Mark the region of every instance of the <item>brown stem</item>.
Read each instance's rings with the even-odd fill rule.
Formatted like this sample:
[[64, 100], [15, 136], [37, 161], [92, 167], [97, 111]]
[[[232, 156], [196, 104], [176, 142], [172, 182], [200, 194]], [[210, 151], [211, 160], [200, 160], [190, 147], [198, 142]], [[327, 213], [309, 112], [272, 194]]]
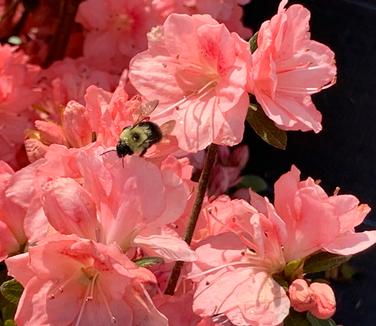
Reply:
[[[204, 198], [209, 180], [210, 172], [215, 161], [216, 154], [217, 150], [217, 146], [214, 144], [209, 145], [203, 169], [200, 176], [197, 193], [191, 214], [188, 223], [184, 237], [186, 243], [190, 244], [192, 239]], [[183, 265], [183, 261], [177, 261], [173, 267], [167, 287], [164, 294], [170, 295], [174, 294], [176, 285], [180, 275]]]
[[59, 17], [59, 21], [56, 30], [50, 43], [48, 53], [44, 63], [44, 67], [47, 67], [55, 61], [58, 60], [63, 59], [65, 55], [65, 51], [68, 43], [72, 26], [81, 0], [61, 0], [60, 4]]

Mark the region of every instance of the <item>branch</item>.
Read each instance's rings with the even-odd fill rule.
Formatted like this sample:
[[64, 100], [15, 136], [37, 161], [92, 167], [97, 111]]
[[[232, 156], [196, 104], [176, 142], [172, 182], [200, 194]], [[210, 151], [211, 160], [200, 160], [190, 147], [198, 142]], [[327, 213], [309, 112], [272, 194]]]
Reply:
[[44, 63], [44, 67], [47, 67], [57, 60], [63, 59], [65, 55], [65, 51], [68, 43], [71, 31], [79, 5], [82, 0], [61, 0], [59, 15], [59, 21], [55, 32], [52, 40], [49, 45], [49, 50], [46, 58]]
[[[209, 145], [203, 169], [200, 176], [197, 193], [191, 214], [188, 223], [184, 237], [185, 242], [190, 245], [200, 212], [207, 187], [211, 170], [215, 161], [216, 154], [217, 150], [217, 146], [214, 144]], [[173, 267], [167, 287], [164, 294], [170, 295], [174, 294], [176, 285], [180, 275], [184, 262], [178, 260]]]

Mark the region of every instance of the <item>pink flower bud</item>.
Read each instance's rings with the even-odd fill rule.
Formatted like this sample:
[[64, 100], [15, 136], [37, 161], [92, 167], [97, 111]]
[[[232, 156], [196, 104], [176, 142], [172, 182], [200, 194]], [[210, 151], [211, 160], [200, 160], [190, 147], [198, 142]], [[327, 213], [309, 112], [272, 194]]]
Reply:
[[324, 283], [312, 283], [310, 286], [304, 279], [298, 279], [293, 281], [289, 288], [289, 295], [292, 307], [299, 312], [308, 311], [314, 316], [320, 319], [327, 319], [333, 316], [335, 312], [336, 308], [335, 296], [333, 291], [329, 285]]
[[298, 279], [293, 281], [289, 288], [289, 295], [292, 307], [297, 311], [301, 312], [313, 309], [315, 305], [315, 303], [312, 291], [306, 281], [302, 279]]
[[322, 283], [312, 283], [310, 286], [311, 291], [312, 291], [315, 302], [315, 307], [309, 311], [315, 316], [320, 319], [327, 319], [333, 316], [335, 312], [336, 308], [336, 304], [334, 292], [328, 284]]

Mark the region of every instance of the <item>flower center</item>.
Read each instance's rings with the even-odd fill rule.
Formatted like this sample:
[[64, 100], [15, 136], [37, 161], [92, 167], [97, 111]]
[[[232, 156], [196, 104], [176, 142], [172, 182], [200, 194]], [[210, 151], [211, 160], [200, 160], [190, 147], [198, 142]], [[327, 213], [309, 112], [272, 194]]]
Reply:
[[110, 18], [112, 22], [112, 26], [115, 30], [120, 31], [130, 31], [135, 22], [133, 18], [128, 14], [124, 13], [118, 13], [120, 14], [115, 14], [110, 16]]

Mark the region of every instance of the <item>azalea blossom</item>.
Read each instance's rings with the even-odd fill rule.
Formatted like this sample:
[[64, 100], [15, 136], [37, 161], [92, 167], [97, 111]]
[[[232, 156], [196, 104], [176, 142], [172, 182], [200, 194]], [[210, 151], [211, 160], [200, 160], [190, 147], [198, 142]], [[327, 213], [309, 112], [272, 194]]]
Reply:
[[[46, 120], [38, 120], [34, 123], [35, 129], [28, 132], [25, 142], [26, 152], [31, 163], [45, 155], [50, 145], [55, 144], [60, 144], [70, 148], [80, 148], [94, 142], [98, 145], [103, 145], [112, 147], [115, 152], [115, 146], [119, 140], [119, 136], [124, 128], [135, 124], [140, 118], [149, 118], [141, 116], [141, 107], [145, 103], [140, 96], [129, 97], [127, 90], [127, 71], [124, 72], [114, 92], [110, 92], [93, 84], [86, 89], [84, 105], [77, 100], [71, 100], [63, 107], [59, 109], [60, 118], [56, 121]], [[174, 152], [178, 149], [175, 137], [170, 135], [163, 135], [162, 141], [148, 149], [145, 157], [150, 158], [159, 158], [163, 160], [167, 155]]]
[[[22, 224], [23, 218], [19, 219], [19, 216], [11, 201], [9, 201], [6, 195], [6, 190], [8, 187], [14, 174], [13, 169], [3, 161], [0, 161], [0, 262], [4, 260], [9, 254], [13, 254], [18, 252], [25, 241], [26, 240], [23, 231]], [[14, 210], [13, 215], [9, 210], [13, 208]]]
[[296, 311], [300, 312], [309, 311], [311, 314], [320, 319], [327, 319], [333, 316], [335, 312], [336, 308], [335, 298], [334, 293], [330, 286], [325, 283], [319, 283], [315, 282], [309, 285], [306, 281], [301, 279], [298, 279], [293, 281], [289, 288], [289, 296], [291, 304]]
[[25, 130], [28, 128], [35, 117], [31, 107], [34, 102], [40, 97], [40, 89], [35, 84], [36, 78], [40, 69], [39, 67], [28, 63], [29, 58], [21, 51], [14, 47], [7, 45], [0, 45], [0, 159], [4, 160], [15, 168], [18, 168], [26, 164], [22, 158], [23, 149], [22, 148]]
[[288, 0], [282, 0], [279, 6], [278, 13], [269, 21], [263, 23], [258, 34], [257, 41], [258, 49], [252, 54], [253, 68], [250, 74], [250, 90], [268, 117], [279, 127], [286, 130], [299, 130], [306, 131], [311, 130], [318, 132], [322, 129], [321, 122], [321, 115], [311, 100], [311, 95], [334, 84], [336, 80], [336, 69], [334, 55], [330, 48], [318, 42], [310, 40], [309, 26], [310, 12], [301, 5], [293, 5], [285, 9]]
[[[289, 262], [298, 261], [304, 262], [307, 257], [320, 251], [327, 251], [342, 255], [352, 255], [369, 247], [376, 242], [376, 231], [355, 232], [354, 227], [362, 222], [369, 209], [367, 205], [359, 205], [359, 201], [352, 195], [339, 195], [329, 196], [310, 178], [304, 181], [299, 181], [299, 170], [293, 166], [291, 171], [282, 176], [275, 184], [275, 208], [267, 199], [251, 192], [251, 206], [240, 199], [233, 203], [233, 209], [224, 214], [216, 210], [211, 210], [212, 218], [222, 227], [218, 229], [219, 233], [202, 241], [196, 251], [198, 258], [189, 277], [198, 283], [194, 298], [194, 312], [202, 316], [210, 316], [222, 312], [236, 325], [257, 324], [279, 325], [288, 314], [290, 303], [284, 288], [273, 279], [277, 275], [282, 276]], [[333, 313], [333, 300], [318, 288], [317, 305], [312, 310], [318, 316], [325, 316], [325, 307], [329, 307], [327, 316]], [[301, 272], [294, 277], [303, 277]], [[239, 214], [235, 206], [239, 206]], [[322, 315], [318, 310], [322, 308]]]
[[25, 288], [21, 297], [15, 317], [17, 324], [26, 326], [39, 325], [109, 325], [113, 324], [128, 325], [168, 325], [167, 319], [156, 310], [146, 290], [145, 285], [155, 284], [156, 280], [152, 273], [146, 269], [139, 267], [131, 261], [114, 245], [105, 245], [89, 240], [84, 240], [74, 236], [56, 236], [34, 247], [29, 248], [28, 253], [9, 258], [6, 262], [9, 274], [17, 279]]
[[101, 156], [104, 148], [93, 148], [86, 151], [79, 150], [74, 158], [79, 174], [75, 177], [57, 176], [50, 181], [45, 182], [42, 186], [42, 205], [45, 216], [39, 216], [40, 224], [37, 233], [41, 237], [43, 228], [46, 235], [54, 230], [64, 234], [74, 234], [103, 243], [117, 243], [120, 248], [132, 257], [135, 248], [139, 247], [143, 248], [144, 252], [156, 256], [160, 256], [167, 260], [195, 260], [194, 254], [178, 236], [165, 233], [161, 227], [173, 222], [180, 217], [184, 211], [189, 194], [189, 190], [185, 183], [172, 168], [170, 164], [164, 168], [163, 162], [161, 167], [137, 157], [126, 157], [123, 162], [115, 155]]
[[156, 18], [151, 9], [151, 5], [149, 0], [86, 0], [81, 3], [78, 10], [76, 21], [83, 25], [87, 32], [84, 44], [84, 56], [96, 61], [96, 65], [100, 67], [104, 64], [112, 69], [117, 68], [117, 72], [121, 72], [126, 66], [130, 58], [137, 53], [147, 48], [147, 44], [146, 33], [157, 23]]
[[160, 104], [151, 116], [157, 120], [163, 122], [174, 119], [177, 123], [173, 133], [177, 137], [180, 149], [190, 152], [196, 152], [203, 149], [211, 143], [223, 145], [234, 145], [240, 142], [243, 136], [244, 122], [248, 106], [248, 95], [245, 89], [247, 72], [251, 61], [248, 43], [244, 42], [236, 33], [230, 33], [224, 25], [219, 23], [207, 15], [195, 15], [191, 16], [172, 14], [166, 20], [162, 27], [155, 28], [152, 32], [148, 34], [149, 46], [147, 50], [136, 55], [131, 61], [129, 71], [129, 79], [138, 92], [148, 100], [158, 99]]
[[156, 10], [161, 17], [160, 20], [161, 24], [170, 14], [175, 13], [192, 15], [197, 14], [208, 14], [219, 22], [225, 24], [230, 31], [238, 33], [241, 37], [246, 39], [251, 36], [252, 32], [249, 28], [243, 26], [242, 21], [243, 10], [239, 5], [244, 5], [250, 2], [250, 0], [223, 0], [219, 4], [217, 0], [152, 0], [153, 9]]

